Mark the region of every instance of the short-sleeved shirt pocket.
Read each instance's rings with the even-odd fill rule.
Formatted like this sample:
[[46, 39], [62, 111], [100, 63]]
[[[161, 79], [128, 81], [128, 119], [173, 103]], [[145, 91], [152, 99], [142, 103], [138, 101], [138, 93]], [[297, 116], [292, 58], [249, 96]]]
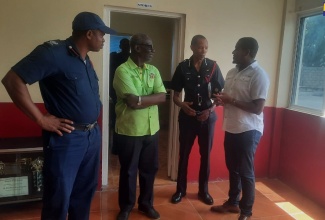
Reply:
[[152, 88], [154, 85], [155, 78], [155, 74], [154, 73], [150, 73], [148, 77], [148, 82], [147, 83], [149, 88]]
[[142, 83], [138, 76], [136, 75], [132, 75], [131, 78], [135, 88], [140, 89], [142, 88]]
[[244, 76], [240, 76], [239, 79], [240, 81], [244, 83], [248, 83], [251, 79], [251, 76], [245, 75]]
[[186, 88], [191, 89], [196, 88], [197, 84], [197, 77], [193, 74], [189, 72], [185, 74], [184, 75], [185, 81], [185, 85], [184, 86], [186, 90]]
[[86, 92], [90, 90], [86, 89], [89, 88], [89, 81], [86, 76], [81, 75], [81, 73], [75, 72], [68, 72], [64, 74], [67, 79], [69, 84], [70, 82], [71, 86], [73, 86], [75, 91], [77, 95], [82, 95], [88, 93]]
[[231, 86], [231, 85], [233, 82], [234, 75], [227, 75], [225, 81], [225, 87], [224, 85], [225, 90], [223, 91], [227, 92], [227, 88], [228, 90]]

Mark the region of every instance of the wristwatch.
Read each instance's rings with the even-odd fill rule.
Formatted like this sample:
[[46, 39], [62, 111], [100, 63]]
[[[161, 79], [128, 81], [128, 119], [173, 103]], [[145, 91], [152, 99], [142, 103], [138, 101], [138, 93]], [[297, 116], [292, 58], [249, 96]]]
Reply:
[[141, 103], [141, 96], [138, 96], [138, 100], [137, 105], [141, 105], [142, 101]]

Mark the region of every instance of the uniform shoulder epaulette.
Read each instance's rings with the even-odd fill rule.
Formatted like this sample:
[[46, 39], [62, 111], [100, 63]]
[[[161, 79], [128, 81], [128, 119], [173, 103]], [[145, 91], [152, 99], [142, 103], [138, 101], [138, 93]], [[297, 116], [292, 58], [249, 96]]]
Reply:
[[57, 46], [61, 44], [60, 43], [63, 41], [59, 40], [50, 40], [45, 42], [44, 41], [44, 45], [51, 47]]
[[216, 61], [208, 58], [205, 59], [209, 62], [216, 63]]
[[189, 59], [186, 59], [181, 62], [179, 63], [182, 65], [187, 65], [189, 61]]

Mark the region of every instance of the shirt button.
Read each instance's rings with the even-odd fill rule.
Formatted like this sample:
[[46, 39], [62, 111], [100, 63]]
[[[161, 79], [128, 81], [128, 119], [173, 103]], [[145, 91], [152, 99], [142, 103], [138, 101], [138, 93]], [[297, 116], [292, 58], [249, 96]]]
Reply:
[[198, 75], [198, 78], [200, 78], [200, 75]]
[[200, 87], [200, 84], [196, 85], [199, 87]]

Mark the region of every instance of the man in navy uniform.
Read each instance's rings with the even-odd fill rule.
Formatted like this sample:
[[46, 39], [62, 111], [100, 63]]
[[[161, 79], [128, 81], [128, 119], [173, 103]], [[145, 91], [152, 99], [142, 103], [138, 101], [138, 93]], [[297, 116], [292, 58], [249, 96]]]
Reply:
[[[180, 133], [179, 137], [180, 145], [177, 184], [176, 192], [172, 197], [171, 202], [175, 204], [180, 202], [182, 198], [186, 195], [187, 183], [187, 178], [188, 160], [195, 138], [198, 137], [199, 148], [201, 159], [199, 177], [199, 181], [198, 198], [206, 204], [210, 205], [213, 204], [213, 199], [208, 191], [208, 184], [210, 168], [210, 152], [212, 148], [215, 123], [217, 119], [215, 111], [215, 104], [211, 101], [212, 94], [220, 92], [223, 88], [224, 84], [224, 80], [220, 70], [216, 62], [205, 57], [208, 50], [208, 41], [203, 35], [197, 35], [192, 38], [191, 44], [191, 48], [193, 55], [178, 65], [172, 79], [172, 88], [174, 91], [173, 100], [175, 104], [181, 108], [179, 115], [179, 127]], [[185, 98], [183, 102], [181, 99], [181, 92], [183, 88], [185, 92]]]
[[[44, 161], [43, 174], [44, 186], [42, 215], [41, 220], [65, 220], [67, 216], [69, 220], [84, 220], [89, 219], [91, 201], [97, 186], [100, 156], [101, 136], [97, 121], [102, 106], [99, 96], [98, 78], [91, 62], [87, 54], [90, 51], [100, 51], [105, 43], [104, 37], [105, 33], [113, 34], [113, 30], [106, 26], [99, 16], [90, 12], [81, 12], [74, 19], [72, 26], [73, 31], [72, 36], [65, 40], [48, 41], [37, 47], [27, 56], [11, 68], [2, 81], [9, 94], [16, 106], [43, 129], [43, 141]], [[44, 114], [36, 107], [31, 98], [26, 84], [32, 84], [38, 81], [46, 109], [48, 113]]]

